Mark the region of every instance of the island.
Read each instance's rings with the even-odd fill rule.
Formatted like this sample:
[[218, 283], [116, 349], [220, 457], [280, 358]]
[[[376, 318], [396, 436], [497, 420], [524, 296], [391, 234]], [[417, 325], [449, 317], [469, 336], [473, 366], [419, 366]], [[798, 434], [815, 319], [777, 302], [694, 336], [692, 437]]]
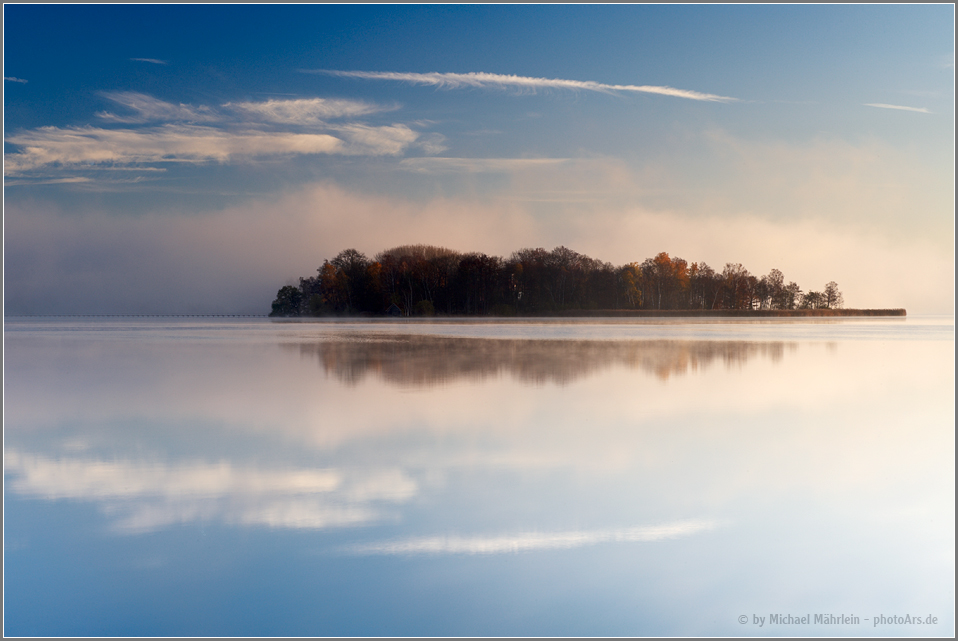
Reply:
[[465, 253], [429, 245], [406, 245], [380, 252], [371, 259], [355, 249], [344, 250], [318, 268], [316, 276], [300, 277], [298, 285], [281, 286], [272, 304], [271, 317], [348, 316], [610, 316], [614, 317], [669, 316], [905, 316], [905, 309], [846, 309], [838, 284], [832, 281], [819, 290], [804, 291], [794, 282], [788, 282], [777, 268], [758, 278], [739, 263], [727, 263], [719, 273], [704, 262], [691, 262], [662, 252], [644, 261], [615, 266], [561, 246], [549, 251], [542, 248], [517, 250], [508, 259], [476, 252]]

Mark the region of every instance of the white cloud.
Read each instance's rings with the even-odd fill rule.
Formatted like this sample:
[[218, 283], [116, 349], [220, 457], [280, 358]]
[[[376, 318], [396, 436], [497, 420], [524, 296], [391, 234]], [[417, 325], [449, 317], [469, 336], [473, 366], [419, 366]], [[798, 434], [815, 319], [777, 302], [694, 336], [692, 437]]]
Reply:
[[25, 84], [29, 82], [27, 80], [14, 77], [4, 77], [4, 80], [13, 82]]
[[607, 84], [591, 81], [540, 78], [480, 72], [460, 73], [444, 73], [374, 72], [326, 70], [301, 70], [304, 72], [363, 79], [400, 81], [452, 89], [463, 88], [514, 88], [533, 92], [539, 89], [561, 89], [591, 91], [605, 93], [614, 93], [627, 92], [655, 94], [701, 101], [727, 102], [736, 101], [735, 98], [664, 86]]
[[[394, 109], [361, 101], [338, 99], [306, 98], [304, 99], [282, 100], [272, 99], [260, 102], [229, 102], [222, 105], [222, 109], [245, 116], [245, 122], [263, 122], [294, 125], [323, 125], [327, 119], [352, 118]], [[104, 97], [133, 111], [136, 115], [124, 116], [102, 111], [96, 114], [99, 118], [113, 122], [124, 123], [163, 122], [226, 122], [234, 119], [225, 114], [205, 105], [196, 106], [170, 103], [139, 92], [104, 92]]]
[[60, 178], [42, 178], [34, 180], [4, 180], [4, 186], [33, 185], [62, 184], [71, 184], [88, 183], [93, 182], [92, 178], [85, 176], [71, 176]]
[[311, 98], [309, 99], [281, 100], [271, 99], [264, 102], [249, 102], [225, 103], [223, 107], [269, 122], [285, 124], [304, 125], [312, 125], [323, 124], [324, 120], [348, 117], [356, 117], [387, 110], [387, 108], [366, 102], [340, 99]]
[[419, 134], [403, 125], [372, 127], [361, 125], [349, 125], [338, 128], [346, 140], [322, 133], [269, 132], [252, 129], [240, 131], [226, 131], [217, 128], [188, 125], [164, 125], [159, 127], [140, 129], [109, 129], [90, 127], [63, 128], [47, 127], [12, 135], [6, 140], [22, 148], [20, 152], [5, 155], [5, 168], [8, 176], [15, 176], [28, 171], [50, 166], [82, 168], [86, 165], [120, 165], [138, 163], [187, 162], [193, 163], [214, 162], [224, 163], [266, 157], [320, 154], [367, 155], [400, 155], [416, 140]]
[[349, 143], [348, 153], [372, 155], [401, 155], [408, 146], [415, 142], [419, 134], [405, 125], [397, 124], [385, 126], [371, 126], [356, 123], [330, 128], [344, 137]]
[[109, 129], [90, 127], [61, 128], [46, 127], [9, 136], [7, 141], [23, 148], [20, 152], [5, 155], [6, 175], [13, 175], [51, 165], [68, 166], [81, 166], [85, 164], [119, 164], [173, 162], [225, 162], [266, 156], [345, 153], [396, 154], [402, 146], [393, 141], [378, 149], [371, 143], [361, 149], [345, 145], [342, 140], [327, 134], [268, 132], [252, 130], [230, 132], [210, 127], [171, 124], [153, 128], [137, 129]]
[[446, 137], [441, 134], [433, 132], [419, 137], [417, 142], [417, 146], [422, 149], [424, 153], [431, 155], [435, 155], [445, 151], [449, 148], [445, 145]]
[[414, 538], [352, 546], [345, 549], [355, 554], [410, 555], [415, 554], [496, 554], [559, 549], [569, 549], [605, 543], [620, 543], [653, 542], [687, 536], [716, 528], [720, 523], [707, 520], [689, 520], [650, 526], [599, 530], [544, 532], [527, 532], [494, 536], [463, 537], [454, 535]]
[[879, 103], [864, 103], [865, 106], [887, 109], [908, 111], [922, 113], [932, 113], [926, 108], [920, 108], [887, 104]]
[[[204, 105], [173, 104], [139, 92], [111, 92], [102, 95], [134, 112], [128, 116], [99, 111], [98, 118], [114, 123], [151, 126], [126, 128], [82, 127], [43, 127], [9, 135], [5, 141], [22, 148], [5, 156], [5, 175], [14, 176], [42, 168], [73, 169], [89, 167], [128, 168], [123, 165], [168, 162], [228, 162], [268, 157], [319, 154], [370, 155], [399, 155], [419, 140], [420, 133], [403, 124], [373, 126], [353, 121], [330, 125], [323, 119], [353, 118], [386, 109], [380, 106], [358, 101], [321, 99], [271, 100], [263, 102], [226, 103], [222, 108], [245, 117], [241, 119]], [[444, 150], [441, 134], [431, 134], [419, 144], [429, 154]], [[313, 131], [292, 131], [274, 125], [314, 125]]]
[[129, 59], [132, 61], [146, 62], [159, 65], [166, 65], [169, 63], [163, 60], [152, 58], [143, 58], [135, 57]]
[[211, 122], [219, 120], [219, 116], [210, 107], [204, 106], [194, 107], [190, 105], [169, 103], [139, 92], [107, 92], [102, 94], [106, 98], [133, 111], [136, 115], [126, 116], [117, 115], [109, 112], [97, 112], [97, 117], [108, 121], [122, 123], [168, 122]]

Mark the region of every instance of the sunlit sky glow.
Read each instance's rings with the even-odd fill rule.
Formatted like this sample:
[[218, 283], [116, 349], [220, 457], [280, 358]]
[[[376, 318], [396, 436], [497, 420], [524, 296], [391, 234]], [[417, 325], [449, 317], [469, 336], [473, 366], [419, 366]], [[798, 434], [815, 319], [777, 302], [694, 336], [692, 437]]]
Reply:
[[354, 247], [370, 255], [398, 244], [427, 243], [504, 255], [522, 247], [568, 247], [618, 265], [664, 252], [721, 267], [739, 261], [759, 277], [776, 267], [808, 291], [835, 279], [852, 307], [907, 307], [910, 312], [951, 312], [954, 298], [954, 6], [372, 6], [4, 5], [4, 313], [265, 313], [278, 287], [308, 274], [343, 248]]

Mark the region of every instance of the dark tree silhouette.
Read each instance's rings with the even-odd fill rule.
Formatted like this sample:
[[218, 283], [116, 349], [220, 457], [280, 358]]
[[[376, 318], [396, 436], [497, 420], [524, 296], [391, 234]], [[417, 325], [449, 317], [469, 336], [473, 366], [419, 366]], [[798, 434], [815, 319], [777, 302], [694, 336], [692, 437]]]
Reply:
[[284, 286], [277, 292], [277, 297], [272, 304], [272, 310], [269, 316], [299, 316], [301, 312], [302, 293], [299, 288], [292, 286]]
[[824, 306], [828, 308], [842, 308], [844, 303], [842, 294], [838, 289], [838, 284], [831, 280], [825, 287], [823, 294], [824, 302]]
[[685, 259], [662, 252], [644, 261], [617, 267], [561, 246], [549, 251], [542, 248], [522, 248], [506, 259], [475, 252], [465, 254], [431, 245], [403, 245], [378, 253], [372, 261], [356, 249], [348, 249], [323, 262], [315, 276], [299, 278], [299, 287], [287, 286], [280, 289], [272, 307], [271, 316], [383, 314], [397, 312], [406, 316], [442, 314], [453, 315], [497, 315], [553, 313], [581, 310], [777, 310], [839, 308], [845, 303], [835, 281], [827, 283], [823, 292], [803, 292], [795, 282], [786, 283], [783, 273], [775, 268], [759, 279], [739, 263], [727, 263], [720, 274], [703, 262], [688, 263]]

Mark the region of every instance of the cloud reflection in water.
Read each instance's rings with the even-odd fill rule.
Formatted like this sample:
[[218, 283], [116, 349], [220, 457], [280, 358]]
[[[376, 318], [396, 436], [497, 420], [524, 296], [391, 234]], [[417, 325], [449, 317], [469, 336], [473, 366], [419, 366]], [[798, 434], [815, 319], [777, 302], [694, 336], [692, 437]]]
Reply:
[[8, 487], [18, 494], [51, 500], [68, 499], [95, 501], [112, 519], [112, 527], [118, 531], [132, 533], [152, 531], [178, 523], [219, 520], [226, 523], [275, 527], [319, 529], [372, 522], [382, 517], [379, 505], [405, 502], [417, 493], [417, 484], [400, 470], [383, 470], [347, 473], [330, 469], [299, 469], [265, 470], [235, 466], [228, 462], [210, 463], [197, 462], [172, 464], [131, 460], [107, 461], [91, 458], [55, 458], [27, 454], [8, 448], [4, 456], [6, 474], [12, 475]]
[[722, 524], [711, 520], [688, 520], [649, 526], [584, 531], [526, 532], [508, 535], [477, 537], [465, 537], [453, 535], [437, 537], [425, 537], [350, 546], [347, 550], [356, 554], [410, 555], [415, 554], [495, 554], [542, 550], [569, 549], [604, 543], [653, 542], [685, 536], [713, 529]]

